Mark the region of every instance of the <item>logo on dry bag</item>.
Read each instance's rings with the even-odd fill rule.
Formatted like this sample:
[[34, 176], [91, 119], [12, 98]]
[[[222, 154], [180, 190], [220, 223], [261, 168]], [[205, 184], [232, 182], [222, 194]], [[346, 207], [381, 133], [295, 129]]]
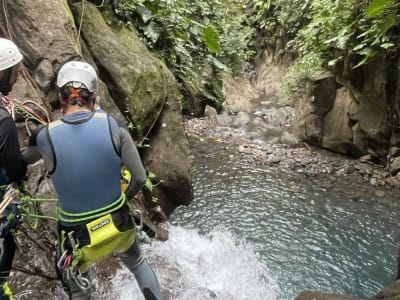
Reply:
[[95, 231], [101, 228], [110, 223], [110, 219], [107, 219], [91, 227], [91, 231]]

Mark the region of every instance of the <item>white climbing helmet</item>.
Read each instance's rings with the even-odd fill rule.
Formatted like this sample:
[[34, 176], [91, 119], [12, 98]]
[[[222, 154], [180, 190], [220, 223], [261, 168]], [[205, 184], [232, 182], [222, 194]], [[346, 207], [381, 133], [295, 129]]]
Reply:
[[79, 61], [71, 61], [64, 64], [61, 68], [58, 73], [57, 80], [57, 86], [60, 88], [70, 82], [74, 87], [77, 82], [79, 86], [79, 84], [83, 84], [88, 91], [92, 93], [96, 90], [97, 84], [97, 74], [94, 68], [89, 64], [85, 62]]
[[23, 57], [21, 53], [15, 43], [10, 40], [4, 38], [0, 38], [0, 71], [2, 71], [12, 67], [22, 61]]

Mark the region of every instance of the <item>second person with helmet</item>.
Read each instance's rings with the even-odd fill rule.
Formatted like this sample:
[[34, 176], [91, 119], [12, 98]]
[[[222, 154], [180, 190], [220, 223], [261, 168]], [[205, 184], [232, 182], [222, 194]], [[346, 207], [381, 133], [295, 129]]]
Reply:
[[[71, 300], [89, 299], [91, 294], [91, 285], [87, 275], [90, 265], [96, 261], [116, 251], [122, 261], [134, 275], [145, 298], [157, 300], [163, 299], [157, 279], [153, 271], [143, 256], [139, 247], [139, 243], [135, 238], [136, 231], [134, 221], [131, 216], [126, 201], [140, 191], [146, 180], [146, 173], [133, 140], [128, 131], [119, 125], [115, 119], [103, 112], [94, 111], [97, 75], [93, 67], [86, 62], [72, 61], [63, 65], [58, 73], [57, 82], [63, 114], [62, 118], [40, 129], [30, 140], [29, 150], [25, 153], [27, 161], [32, 162], [38, 158], [38, 153], [42, 156], [54, 184], [59, 201], [58, 214], [58, 231], [59, 235], [58, 246], [57, 271]], [[121, 192], [120, 173], [123, 164], [133, 176], [125, 193]]]

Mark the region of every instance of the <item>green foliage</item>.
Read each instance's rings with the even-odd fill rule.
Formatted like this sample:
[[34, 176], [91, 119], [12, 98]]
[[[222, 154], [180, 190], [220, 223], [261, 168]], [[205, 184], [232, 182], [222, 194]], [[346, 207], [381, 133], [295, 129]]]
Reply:
[[[156, 178], [157, 177], [154, 173], [150, 172], [149, 172], [146, 179], [144, 187], [152, 194], [153, 193], [154, 187], [161, 183], [163, 181], [160, 181], [155, 184], [153, 182]], [[159, 201], [157, 197], [153, 196], [152, 197], [152, 202], [157, 203]]]
[[286, 93], [290, 95], [294, 93], [299, 90], [308, 90], [310, 82], [310, 80], [316, 72], [320, 70], [322, 62], [321, 58], [314, 52], [311, 52], [303, 56], [301, 60], [297, 60], [289, 70], [283, 80], [283, 86]]
[[247, 48], [252, 36], [252, 29], [245, 24], [246, 18], [243, 10], [242, 1], [229, 0], [221, 1], [214, 1], [198, 0], [194, 1], [176, 0], [114, 0], [114, 10], [118, 17], [125, 21], [128, 25], [134, 25], [142, 39], [150, 49], [158, 53], [181, 84], [183, 94], [187, 97], [206, 98], [208, 103], [218, 108], [222, 103], [223, 99], [222, 92], [222, 83], [219, 79], [221, 72], [228, 71], [239, 73], [245, 69], [247, 61], [252, 57], [253, 52]]
[[151, 192], [153, 192], [153, 189], [155, 185], [153, 185], [152, 179], [153, 181], [156, 177], [155, 173], [149, 172], [145, 182], [145, 187]]
[[[294, 85], [296, 82], [300, 84], [299, 88], [313, 71], [321, 67], [334, 69], [336, 65], [345, 59], [354, 63], [353, 68], [360, 67], [373, 59], [387, 55], [394, 51], [399, 38], [400, 4], [397, 0], [308, 0], [304, 1], [296, 0], [255, 0], [253, 5], [256, 9], [253, 18], [256, 26], [263, 34], [267, 42], [273, 44], [280, 39], [284, 41], [286, 48], [286, 52], [297, 54], [297, 61], [292, 68], [285, 82], [290, 84], [285, 88], [290, 92], [296, 89]], [[309, 69], [303, 71], [300, 66]]]

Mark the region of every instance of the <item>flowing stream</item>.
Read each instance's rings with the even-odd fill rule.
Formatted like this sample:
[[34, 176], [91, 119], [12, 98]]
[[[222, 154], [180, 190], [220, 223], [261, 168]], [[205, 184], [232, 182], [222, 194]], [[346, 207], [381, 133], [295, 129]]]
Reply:
[[[195, 201], [187, 207], [180, 207], [171, 215], [170, 238], [167, 242], [156, 242], [145, 249], [163, 287], [167, 299], [181, 300], [194, 299], [242, 300], [293, 299], [303, 290], [314, 290], [327, 293], [349, 294], [364, 298], [370, 298], [394, 280], [397, 268], [397, 257], [400, 227], [400, 207], [395, 204], [398, 199], [398, 191], [380, 186], [385, 197], [376, 196], [377, 189], [361, 181], [344, 177], [338, 178], [329, 175], [310, 177], [300, 173], [286, 172], [273, 168], [256, 168], [243, 165], [230, 154], [220, 150], [215, 157], [210, 156], [197, 160], [193, 172]], [[135, 280], [123, 269], [114, 280], [114, 289], [119, 291], [120, 299], [130, 299]], [[128, 282], [132, 289], [127, 289]]]

